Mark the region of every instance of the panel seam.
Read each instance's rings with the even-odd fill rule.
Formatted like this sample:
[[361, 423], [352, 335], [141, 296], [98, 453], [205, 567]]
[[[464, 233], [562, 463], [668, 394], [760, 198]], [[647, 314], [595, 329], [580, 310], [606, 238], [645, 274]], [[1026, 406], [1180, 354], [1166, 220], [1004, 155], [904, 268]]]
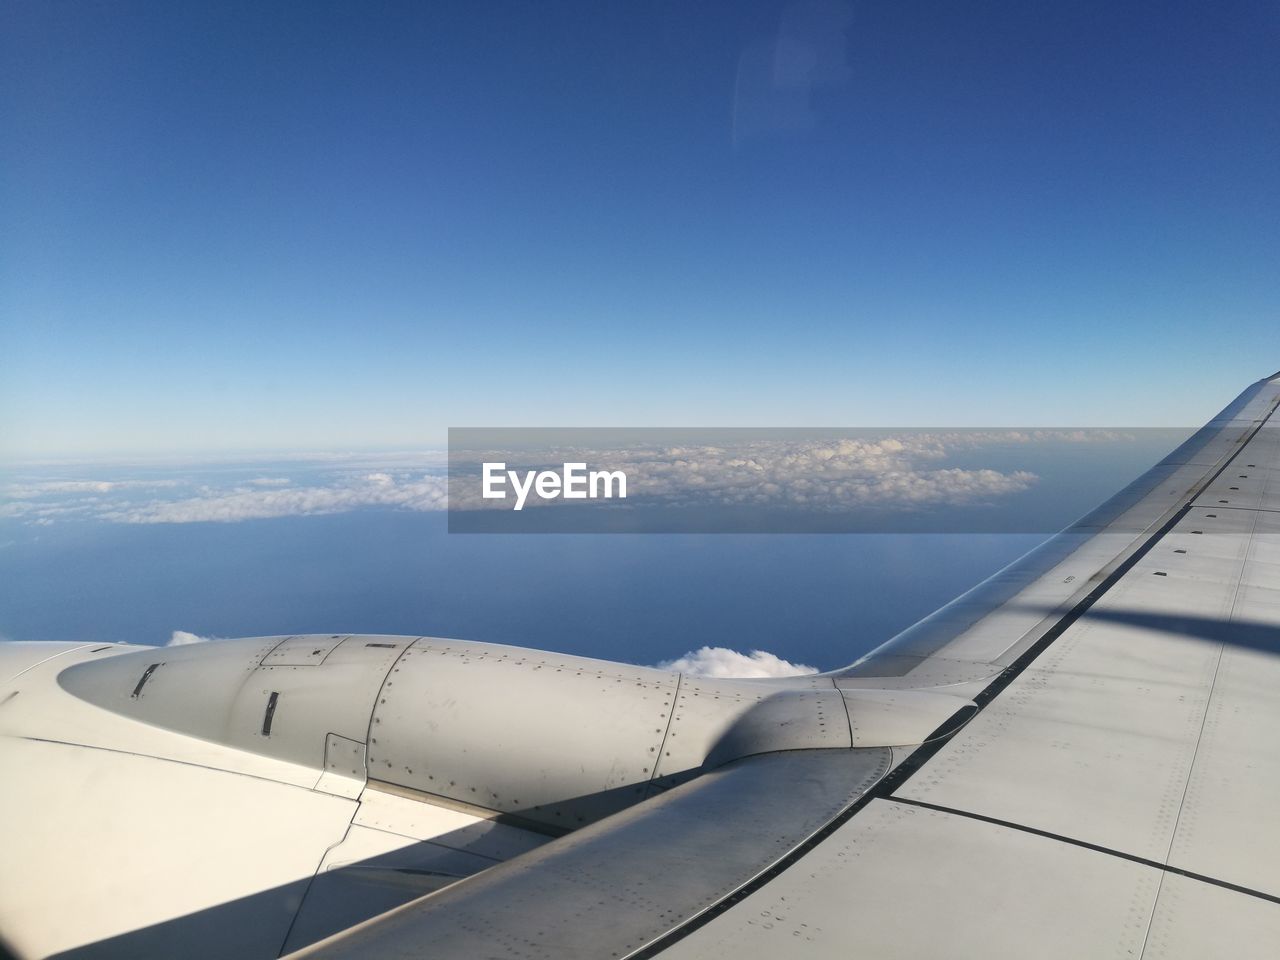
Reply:
[[[1194, 774], [1196, 764], [1213, 702], [1216, 686], [1227, 644], [1225, 639], [1220, 643], [1195, 745], [1187, 771], [1183, 789], [1164, 859], [1166, 866], [1172, 858], [1181, 819]], [[1237, 580], [1228, 615], [1228, 623], [1235, 621], [1237, 607], [1245, 573], [1252, 551], [1258, 520], [1257, 512], [1254, 512], [1243, 557], [1240, 562]], [[1165, 876], [1162, 872], [1139, 957], [1145, 956], [1145, 951], [1154, 922]]]
[[678, 672], [676, 676], [676, 682], [671, 694], [671, 701], [666, 726], [658, 746], [651, 773], [646, 785], [646, 799], [654, 794], [658, 778], [658, 772], [676, 713], [680, 691], [684, 676], [684, 672]]
[[1180, 876], [1274, 903], [1280, 904], [1280, 897], [1266, 892], [1132, 854], [1106, 846], [1013, 822], [968, 811], [908, 798], [896, 797], [886, 797], [887, 801], [957, 816], [1060, 842], [1135, 863]]

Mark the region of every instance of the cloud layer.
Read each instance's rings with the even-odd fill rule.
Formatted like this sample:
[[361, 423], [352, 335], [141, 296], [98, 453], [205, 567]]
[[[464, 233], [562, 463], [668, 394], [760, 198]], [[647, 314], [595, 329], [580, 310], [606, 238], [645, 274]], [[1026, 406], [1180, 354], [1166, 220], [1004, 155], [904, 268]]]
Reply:
[[289, 463], [295, 476], [249, 474], [202, 469], [172, 471], [181, 475], [152, 479], [100, 479], [26, 478], [0, 486], [0, 518], [17, 519], [39, 525], [79, 519], [131, 524], [222, 522], [341, 513], [366, 508], [402, 509], [419, 511], [444, 510], [447, 505], [447, 482], [436, 456], [431, 467], [406, 470], [404, 461], [361, 463], [339, 456], [329, 463], [312, 459]]
[[791, 663], [765, 651], [755, 650], [745, 654], [723, 647], [704, 646], [675, 660], [658, 663], [657, 668], [674, 670], [688, 675], [715, 678], [757, 678], [802, 676], [818, 673], [817, 669], [807, 665]]
[[385, 474], [369, 474], [337, 485], [323, 486], [237, 488], [227, 492], [207, 491], [198, 496], [174, 500], [157, 500], [99, 513], [98, 519], [124, 523], [161, 523], [228, 522], [289, 516], [302, 516], [340, 513], [368, 507], [384, 507], [414, 510], [444, 510], [447, 505], [447, 485], [444, 477], [424, 477], [415, 479], [397, 480]]
[[[669, 507], [758, 507], [826, 511], [872, 508], [888, 511], [988, 503], [1030, 489], [1039, 479], [1030, 471], [973, 465], [979, 451], [1042, 442], [1075, 443], [1119, 440], [1125, 435], [1108, 431], [1001, 431], [904, 432], [897, 436], [746, 440], [724, 444], [612, 449], [567, 448], [543, 451], [538, 458], [542, 467], [581, 460], [601, 469], [626, 471], [629, 505]], [[104, 466], [96, 475], [84, 466], [59, 474], [33, 472], [0, 485], [0, 517], [41, 525], [79, 519], [134, 524], [221, 522], [340, 513], [367, 508], [441, 512], [450, 506], [462, 510], [505, 510], [507, 501], [482, 499], [477, 462], [487, 459], [508, 460], [515, 469], [517, 457], [496, 450], [466, 456], [476, 461], [476, 483], [455, 481], [451, 492], [440, 453], [398, 454], [363, 458], [351, 455], [301, 456], [288, 460], [235, 465]], [[540, 501], [532, 494], [527, 504], [564, 508], [565, 500]]]
[[213, 638], [202, 636], [185, 631], [173, 630], [170, 640], [164, 646], [179, 646], [195, 644], [205, 642]]
[[[947, 466], [942, 462], [956, 452], [1002, 441], [1005, 445], [1032, 442], [1033, 435], [1010, 431], [996, 434], [920, 434], [874, 439], [839, 438], [830, 440], [757, 440], [725, 445], [701, 445], [645, 449], [597, 450], [569, 448], [544, 451], [540, 465], [544, 467], [578, 461], [627, 474], [629, 503], [667, 506], [784, 507], [835, 512], [864, 507], [895, 509], [980, 503], [1029, 489], [1038, 479], [1033, 472]], [[506, 500], [481, 500], [478, 472], [475, 483], [454, 483], [452, 509], [509, 509]], [[514, 467], [515, 453], [492, 451], [474, 454], [475, 462], [501, 460]], [[541, 500], [531, 493], [529, 506], [565, 506], [564, 499]]]

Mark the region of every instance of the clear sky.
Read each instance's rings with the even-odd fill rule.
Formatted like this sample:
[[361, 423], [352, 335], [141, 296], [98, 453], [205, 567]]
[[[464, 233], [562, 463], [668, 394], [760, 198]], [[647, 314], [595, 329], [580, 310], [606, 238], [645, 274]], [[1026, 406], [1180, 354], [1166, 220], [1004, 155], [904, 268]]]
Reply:
[[1201, 423], [1251, 381], [1280, 368], [1280, 9], [1273, 3], [672, 3], [139, 4], [0, 1], [0, 453], [14, 457], [439, 444], [448, 425], [1185, 425]]

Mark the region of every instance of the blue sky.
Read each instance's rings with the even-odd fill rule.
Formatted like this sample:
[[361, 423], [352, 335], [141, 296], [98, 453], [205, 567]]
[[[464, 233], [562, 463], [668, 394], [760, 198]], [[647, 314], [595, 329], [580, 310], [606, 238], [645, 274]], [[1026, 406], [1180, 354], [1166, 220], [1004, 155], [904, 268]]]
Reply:
[[3, 4], [0, 166], [0, 456], [25, 457], [440, 444], [447, 426], [491, 424], [1198, 425], [1253, 380], [1279, 368], [1280, 14], [1270, 3], [1024, 3], [710, 4]]

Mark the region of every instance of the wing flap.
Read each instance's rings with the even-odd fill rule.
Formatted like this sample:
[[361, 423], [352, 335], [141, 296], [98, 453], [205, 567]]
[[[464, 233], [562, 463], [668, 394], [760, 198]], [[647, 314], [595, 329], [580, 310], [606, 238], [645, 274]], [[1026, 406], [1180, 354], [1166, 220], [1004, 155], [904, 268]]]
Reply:
[[794, 751], [762, 755], [735, 762], [545, 846], [299, 952], [294, 956], [328, 960], [376, 957], [469, 957], [518, 955], [525, 958], [596, 958], [631, 954], [719, 902], [792, 852], [866, 793], [890, 768], [890, 750], [874, 748]]

